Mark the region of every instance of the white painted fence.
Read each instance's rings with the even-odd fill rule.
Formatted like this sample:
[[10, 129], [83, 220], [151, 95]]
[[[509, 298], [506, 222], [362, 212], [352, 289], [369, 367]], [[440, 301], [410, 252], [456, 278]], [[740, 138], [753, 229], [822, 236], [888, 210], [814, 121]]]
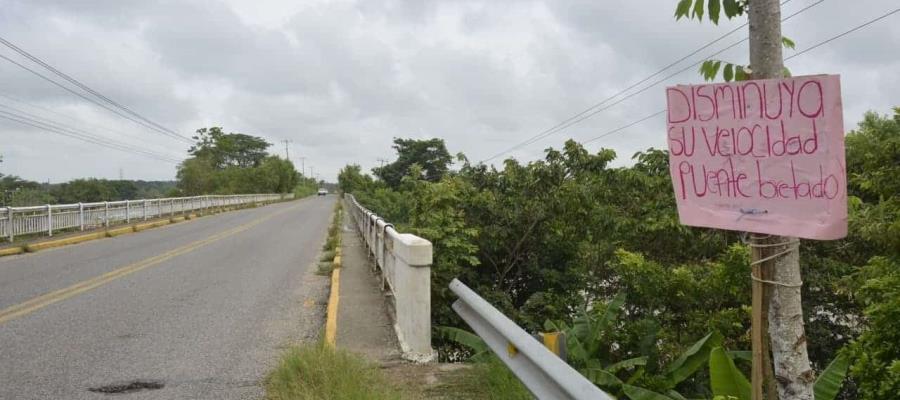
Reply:
[[374, 261], [374, 267], [380, 269], [384, 288], [391, 295], [393, 308], [394, 326], [404, 358], [419, 362], [428, 362], [436, 359], [436, 353], [431, 346], [431, 332], [430, 269], [432, 262], [432, 243], [415, 235], [398, 233], [392, 225], [365, 208], [351, 194], [346, 194], [349, 214], [353, 217]]
[[16, 236], [24, 235], [43, 234], [50, 236], [61, 230], [72, 229], [82, 230], [169, 216], [183, 215], [191, 212], [206, 210], [210, 208], [253, 203], [265, 203], [293, 198], [293, 193], [282, 194], [217, 195], [171, 198], [146, 199], [106, 202], [100, 202], [22, 207], [0, 207], [0, 236], [12, 242]]

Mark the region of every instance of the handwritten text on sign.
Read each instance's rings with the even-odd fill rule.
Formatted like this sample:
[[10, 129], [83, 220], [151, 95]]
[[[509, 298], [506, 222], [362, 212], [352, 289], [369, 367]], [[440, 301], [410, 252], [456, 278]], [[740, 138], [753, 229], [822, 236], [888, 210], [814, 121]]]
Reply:
[[749, 81], [719, 84], [667, 87], [667, 134], [670, 157], [670, 168], [680, 219], [682, 224], [817, 239], [837, 239], [847, 235], [847, 201], [842, 112], [839, 77], [835, 74]]

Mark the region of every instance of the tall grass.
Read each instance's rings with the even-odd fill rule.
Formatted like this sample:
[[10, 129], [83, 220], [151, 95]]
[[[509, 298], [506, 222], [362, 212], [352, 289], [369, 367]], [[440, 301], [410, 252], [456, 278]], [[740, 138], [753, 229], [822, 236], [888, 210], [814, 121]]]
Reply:
[[267, 400], [376, 400], [401, 399], [400, 391], [388, 382], [378, 367], [351, 353], [320, 344], [312, 344], [293, 348], [283, 357], [277, 369], [271, 373], [266, 382]]

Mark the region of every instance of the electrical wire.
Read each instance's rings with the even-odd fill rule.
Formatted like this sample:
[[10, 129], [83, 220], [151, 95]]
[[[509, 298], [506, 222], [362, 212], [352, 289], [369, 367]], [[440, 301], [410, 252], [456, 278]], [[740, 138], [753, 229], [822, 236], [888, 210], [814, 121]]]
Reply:
[[[86, 122], [74, 117], [51, 109], [43, 106], [26, 101], [16, 97], [0, 93], [0, 97], [10, 100], [21, 105], [22, 105], [61, 117], [78, 125], [99, 131], [103, 131], [121, 137], [126, 136], [144, 141], [146, 141], [146, 138], [136, 132], [115, 130], [104, 126]], [[12, 108], [11, 106], [0, 103], [0, 107]], [[160, 150], [172, 150], [168, 147]], [[46, 117], [42, 117], [51, 120], [53, 119]]]
[[150, 151], [126, 144], [113, 141], [106, 138], [102, 138], [68, 129], [66, 127], [43, 121], [13, 112], [0, 110], [0, 118], [6, 119], [12, 121], [39, 129], [109, 148], [147, 157], [166, 162], [177, 163], [181, 161], [172, 157]]
[[[694, 55], [716, 43], [749, 24], [745, 23], [695, 50], [687, 55], [671, 63], [650, 75], [611, 96], [572, 116], [558, 124], [526, 140], [479, 162], [483, 163], [489, 161], [522, 147], [527, 146], [563, 130], [627, 100], [673, 77], [697, 66], [705, 61], [741, 44], [750, 38], [744, 38], [725, 47], [707, 56], [702, 59], [660, 79], [610, 104], [598, 109], [597, 108], [616, 97], [634, 88]], [[805, 11], [824, 2], [826, 0], [819, 0], [785, 17], [780, 21], [784, 22]], [[783, 5], [791, 0], [787, 0], [780, 5]]]
[[[900, 12], [900, 7], [877, 17], [841, 33], [819, 42], [796, 53], [784, 58], [784, 61], [787, 61], [798, 56], [806, 53], [823, 45], [843, 37], [899, 12]], [[593, 142], [605, 137], [619, 132], [627, 128], [643, 122], [656, 116], [665, 113], [667, 109], [663, 109], [618, 128], [612, 130], [581, 143], [585, 144]]]
[[97, 140], [106, 141], [122, 146], [126, 146], [133, 149], [162, 156], [173, 159], [177, 156], [172, 156], [145, 148], [137, 145], [112, 139], [107, 137], [96, 135], [94, 133], [45, 117], [4, 104], [0, 103], [0, 107], [9, 110], [8, 113], [16, 115], [21, 118], [28, 118], [41, 123], [50, 125], [56, 128], [81, 135], [91, 137]]
[[48, 64], [39, 58], [33, 55], [13, 44], [4, 38], [0, 36], [0, 43], [26, 58], [37, 64], [81, 89], [108, 104], [125, 113], [125, 115], [99, 102], [81, 95], [59, 83], [20, 64], [5, 56], [0, 56], [6, 60], [39, 76], [46, 80], [51, 81], [58, 86], [63, 88], [72, 93], [77, 95], [122, 117], [130, 120], [169, 137], [193, 143], [190, 138], [181, 135], [141, 115], [127, 107], [115, 101]]

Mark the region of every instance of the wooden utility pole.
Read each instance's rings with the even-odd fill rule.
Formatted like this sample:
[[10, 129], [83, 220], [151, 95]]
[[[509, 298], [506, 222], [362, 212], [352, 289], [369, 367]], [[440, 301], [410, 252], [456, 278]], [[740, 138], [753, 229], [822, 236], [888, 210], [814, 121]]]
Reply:
[[[808, 359], [801, 300], [801, 276], [799, 262], [799, 240], [795, 238], [760, 235], [751, 235], [753, 287], [752, 344], [753, 348], [752, 393], [753, 400], [762, 400], [765, 393], [773, 400], [772, 386], [774, 386], [780, 399], [813, 400], [813, 385], [815, 376]], [[749, 28], [750, 66], [752, 79], [783, 78], [783, 68], [780, 0], [749, 0]], [[768, 362], [768, 346], [764, 337], [767, 322], [774, 364]], [[774, 382], [765, 372], [774, 365]], [[769, 390], [764, 389], [764, 381], [768, 381]]]

